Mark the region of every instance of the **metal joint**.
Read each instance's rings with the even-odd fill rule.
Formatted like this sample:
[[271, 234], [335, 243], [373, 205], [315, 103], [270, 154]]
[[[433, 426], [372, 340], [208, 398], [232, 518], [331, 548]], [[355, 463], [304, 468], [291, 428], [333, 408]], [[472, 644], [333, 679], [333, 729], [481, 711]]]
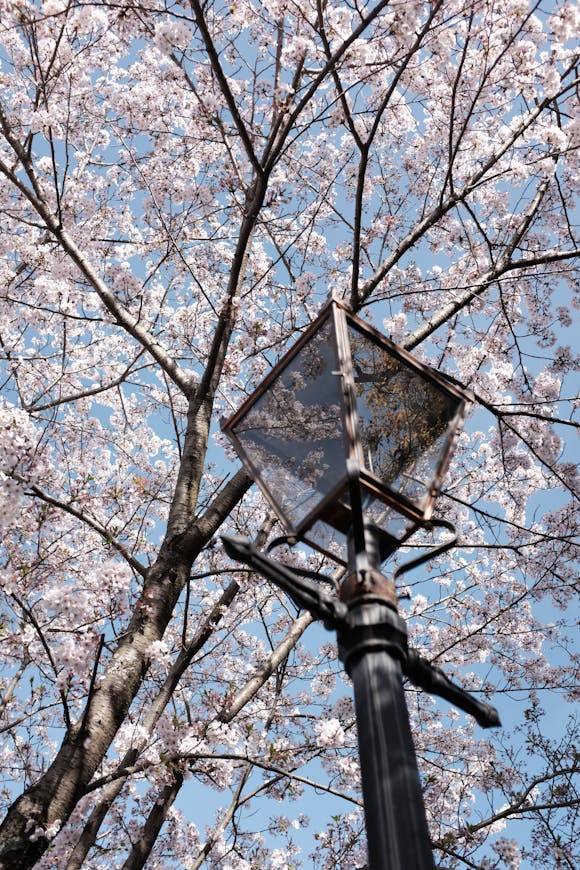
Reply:
[[342, 582], [340, 588], [340, 600], [348, 604], [362, 595], [371, 595], [382, 598], [396, 611], [398, 600], [394, 581], [384, 576], [381, 572], [374, 568], [349, 573]]
[[385, 650], [404, 666], [407, 655], [407, 634], [406, 623], [385, 600], [383, 596], [364, 595], [352, 600], [348, 606], [349, 612], [347, 622], [339, 627], [337, 633], [339, 656], [349, 674], [353, 663], [363, 655], [371, 650]]

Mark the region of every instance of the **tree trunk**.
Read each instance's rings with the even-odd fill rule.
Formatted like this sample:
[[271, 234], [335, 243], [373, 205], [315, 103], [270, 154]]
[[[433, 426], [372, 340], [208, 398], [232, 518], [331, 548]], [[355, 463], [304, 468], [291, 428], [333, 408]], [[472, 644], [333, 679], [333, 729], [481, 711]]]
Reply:
[[158, 559], [148, 572], [141, 599], [136, 608], [128, 629], [114, 652], [101, 681], [90, 698], [80, 719], [67, 733], [54, 761], [43, 776], [14, 802], [0, 827], [0, 870], [29, 870], [46, 851], [49, 839], [43, 834], [47, 827], [66, 822], [103, 759], [139, 688], [148, 663], [147, 654], [150, 644], [162, 637], [183, 587], [190, 573], [192, 563], [202, 548], [211, 538], [250, 485], [250, 481], [245, 472], [239, 472], [222, 490], [195, 527], [162, 548]]

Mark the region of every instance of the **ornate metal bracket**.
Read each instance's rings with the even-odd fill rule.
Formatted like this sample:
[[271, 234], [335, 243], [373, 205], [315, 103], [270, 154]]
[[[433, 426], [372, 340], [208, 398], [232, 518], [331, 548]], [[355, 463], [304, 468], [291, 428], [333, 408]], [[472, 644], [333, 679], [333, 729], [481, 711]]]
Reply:
[[[345, 623], [348, 618], [348, 607], [343, 603], [322, 589], [316, 581], [300, 574], [294, 569], [270, 558], [258, 550], [249, 538], [242, 536], [225, 536], [221, 537], [226, 552], [230, 558], [248, 565], [254, 570], [264, 576], [289, 596], [299, 608], [307, 610], [317, 619], [322, 621], [326, 628], [332, 630]], [[329, 578], [321, 575], [320, 579], [328, 583]]]
[[[401, 662], [402, 671], [413, 684], [430, 693], [438, 695], [474, 717], [482, 728], [497, 727], [501, 725], [497, 710], [492, 706], [480, 701], [452, 681], [440, 670], [407, 646], [406, 626], [403, 619], [383, 603], [376, 603], [376, 617], [363, 626], [354, 618], [350, 606], [321, 588], [320, 583], [332, 582], [328, 577], [308, 571], [302, 572], [273, 560], [257, 549], [251, 540], [243, 536], [224, 536], [222, 541], [228, 557], [245, 564], [268, 579], [289, 596], [297, 606], [310, 612], [315, 619], [321, 620], [327, 629], [337, 631], [342, 642], [348, 638], [348, 646], [352, 652], [359, 644], [377, 643], [390, 650]], [[407, 564], [403, 569], [409, 570], [432, 556], [432, 551], [428, 557], [422, 557]], [[448, 542], [442, 546], [448, 549], [454, 542]], [[438, 525], [450, 526], [441, 520]]]

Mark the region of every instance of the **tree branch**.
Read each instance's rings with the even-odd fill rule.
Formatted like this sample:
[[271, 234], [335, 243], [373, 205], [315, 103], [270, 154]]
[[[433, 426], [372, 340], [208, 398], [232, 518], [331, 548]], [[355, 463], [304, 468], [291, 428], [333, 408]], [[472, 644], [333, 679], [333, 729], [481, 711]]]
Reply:
[[81, 509], [52, 496], [34, 483], [29, 487], [28, 496], [33, 496], [46, 503], [70, 515], [79, 520], [101, 536], [105, 542], [116, 550], [139, 575], [145, 577], [148, 569], [127, 550], [125, 546], [118, 541], [104, 525]]

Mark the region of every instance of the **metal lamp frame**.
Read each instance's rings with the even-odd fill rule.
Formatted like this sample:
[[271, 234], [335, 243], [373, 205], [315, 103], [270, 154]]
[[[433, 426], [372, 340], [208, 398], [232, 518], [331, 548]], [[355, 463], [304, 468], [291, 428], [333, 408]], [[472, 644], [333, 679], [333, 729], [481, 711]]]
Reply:
[[[297, 539], [345, 564], [343, 560], [323, 547], [308, 533], [319, 520], [326, 523], [346, 535], [351, 527], [359, 521], [353, 515], [358, 511], [353, 503], [346, 507], [339, 498], [357, 491], [380, 501], [411, 521], [412, 525], [400, 538], [392, 538], [389, 545], [387, 532], [382, 536], [385, 556], [399, 547], [420, 527], [428, 524], [459, 431], [467, 411], [469, 397], [438, 372], [421, 362], [354, 314], [341, 302], [332, 298], [299, 339], [272, 369], [252, 394], [230, 418], [222, 422], [222, 430], [229, 438], [274, 511], [283, 521], [289, 537]], [[345, 473], [338, 482], [299, 523], [295, 524], [284, 509], [273, 497], [261, 473], [235, 432], [236, 427], [259, 399], [264, 396], [292, 361], [330, 318], [332, 325], [332, 331], [339, 368], [335, 374], [342, 379], [340, 392], [343, 443], [345, 454]], [[349, 327], [357, 330], [375, 345], [457, 402], [457, 410], [449, 426], [449, 434], [436, 468], [430, 488], [420, 508], [402, 493], [395, 490], [366, 468], [361, 440], [349, 331]]]

